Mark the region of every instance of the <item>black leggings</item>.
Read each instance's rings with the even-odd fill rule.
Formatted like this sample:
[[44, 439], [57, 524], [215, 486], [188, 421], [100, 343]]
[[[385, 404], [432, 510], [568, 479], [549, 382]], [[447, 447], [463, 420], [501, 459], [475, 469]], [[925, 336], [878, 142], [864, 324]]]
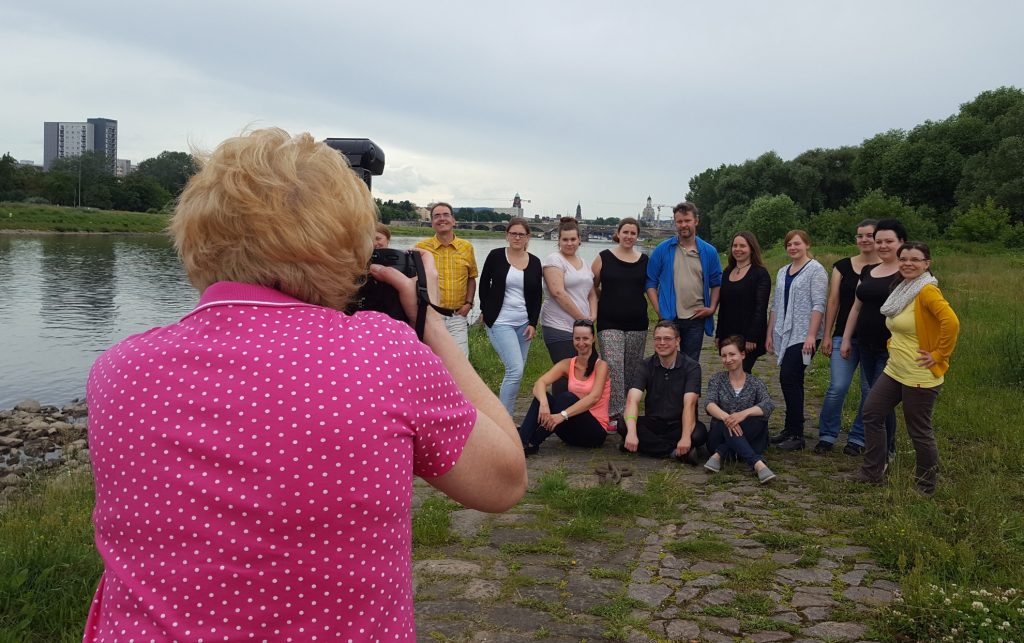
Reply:
[[[557, 426], [554, 432], [568, 445], [592, 448], [600, 447], [608, 434], [598, 420], [588, 411], [571, 417]], [[524, 446], [538, 446], [552, 434], [538, 422], [540, 402], [534, 399], [519, 429], [519, 434]], [[551, 413], [556, 414], [578, 402], [579, 398], [573, 393], [565, 392], [555, 396], [547, 394], [548, 405]]]
[[[648, 416], [641, 416], [636, 420], [638, 444], [637, 453], [653, 457], [665, 458], [671, 456], [676, 449], [678, 443], [682, 436], [681, 420], [676, 420], [671, 422]], [[706, 443], [708, 434], [704, 424], [697, 420], [695, 428], [691, 436], [691, 452]], [[625, 439], [627, 432], [626, 424], [624, 419], [619, 419], [616, 431]]]

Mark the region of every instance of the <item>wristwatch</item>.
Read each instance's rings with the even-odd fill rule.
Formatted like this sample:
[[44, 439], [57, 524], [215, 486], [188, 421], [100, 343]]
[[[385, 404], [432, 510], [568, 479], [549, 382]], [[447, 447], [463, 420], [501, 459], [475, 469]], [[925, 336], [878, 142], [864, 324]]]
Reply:
[[569, 416], [566, 410], [564, 410], [560, 412], [560, 413], [566, 421], [569, 419]]

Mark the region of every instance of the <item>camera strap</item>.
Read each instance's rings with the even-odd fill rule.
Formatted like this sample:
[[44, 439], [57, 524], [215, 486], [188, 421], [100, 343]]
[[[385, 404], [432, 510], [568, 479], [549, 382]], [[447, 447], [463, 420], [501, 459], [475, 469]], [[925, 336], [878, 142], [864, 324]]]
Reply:
[[455, 314], [455, 309], [441, 307], [430, 302], [427, 287], [422, 279], [417, 281], [417, 319], [415, 329], [418, 338], [422, 341], [424, 339], [426, 315], [428, 307], [432, 308], [441, 315], [449, 318]]

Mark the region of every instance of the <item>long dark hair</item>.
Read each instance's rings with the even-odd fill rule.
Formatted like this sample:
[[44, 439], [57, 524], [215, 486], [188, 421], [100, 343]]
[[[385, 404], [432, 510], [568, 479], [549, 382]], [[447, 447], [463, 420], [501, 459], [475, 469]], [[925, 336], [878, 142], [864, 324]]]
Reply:
[[[747, 242], [751, 252], [750, 258], [752, 266], [764, 268], [761, 250], [757, 238], [752, 232], [746, 231], [739, 231], [733, 237], [733, 241], [737, 237], [741, 237]], [[736, 261], [731, 252], [731, 242], [727, 260], [727, 269], [731, 270], [736, 268]]]
[[[583, 376], [589, 378], [594, 369], [599, 358], [599, 354], [596, 345], [592, 345], [592, 351], [587, 363], [587, 367]], [[573, 324], [573, 329], [578, 327], [582, 328], [586, 328], [590, 330], [592, 337], [596, 338], [596, 336], [592, 320], [584, 319], [576, 320]]]

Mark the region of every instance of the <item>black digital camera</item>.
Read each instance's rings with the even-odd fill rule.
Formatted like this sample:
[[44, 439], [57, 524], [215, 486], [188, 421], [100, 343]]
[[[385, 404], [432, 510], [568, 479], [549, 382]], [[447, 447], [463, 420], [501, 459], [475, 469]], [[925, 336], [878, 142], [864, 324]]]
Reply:
[[[392, 286], [378, 281], [371, 276], [367, 276], [366, 282], [360, 289], [352, 306], [352, 310], [372, 310], [382, 312], [397, 320], [410, 323], [399, 300], [397, 292]], [[370, 263], [395, 268], [408, 277], [417, 277], [417, 302], [428, 302], [426, 281], [422, 259], [418, 252], [410, 250], [403, 251], [387, 248], [373, 250]]]

